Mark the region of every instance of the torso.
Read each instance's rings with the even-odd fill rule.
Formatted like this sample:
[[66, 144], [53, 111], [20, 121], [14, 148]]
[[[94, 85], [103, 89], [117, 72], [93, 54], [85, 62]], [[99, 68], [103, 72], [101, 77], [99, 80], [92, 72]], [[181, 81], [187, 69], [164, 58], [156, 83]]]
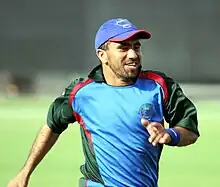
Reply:
[[94, 150], [100, 173], [105, 184], [119, 187], [122, 186], [148, 186], [153, 187], [157, 186], [158, 170], [158, 163], [162, 148], [161, 146], [153, 147], [148, 141], [149, 134], [141, 123], [141, 117], [149, 116], [151, 121], [163, 122], [163, 91], [159, 84], [152, 80], [146, 79], [138, 79], [134, 85], [122, 87], [116, 87], [110, 86], [104, 83], [100, 83], [92, 82], [80, 89], [76, 94], [73, 103], [73, 110], [80, 116], [84, 123], [84, 127], [87, 129], [91, 136], [92, 144]]

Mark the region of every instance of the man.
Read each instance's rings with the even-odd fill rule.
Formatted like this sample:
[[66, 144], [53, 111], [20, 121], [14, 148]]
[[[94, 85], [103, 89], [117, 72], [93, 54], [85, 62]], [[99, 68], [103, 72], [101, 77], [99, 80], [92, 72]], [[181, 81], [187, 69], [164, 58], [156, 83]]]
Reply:
[[[176, 146], [186, 146], [194, 143], [199, 136], [196, 109], [193, 104], [183, 93], [178, 84], [164, 74], [159, 72], [147, 71], [141, 71], [141, 46], [140, 39], [148, 39], [152, 36], [148, 31], [142, 30], [138, 30], [129, 20], [119, 18], [107, 21], [100, 27], [96, 35], [95, 44], [96, 53], [101, 63], [91, 71], [87, 79], [80, 78], [72, 82], [66, 89], [62, 96], [58, 97], [51, 105], [48, 114], [47, 125], [43, 126], [35, 142], [25, 165], [19, 174], [9, 183], [8, 187], [26, 187], [33, 171], [69, 124], [77, 121], [81, 127], [81, 133], [85, 158], [85, 164], [80, 167], [81, 171], [84, 177], [80, 179], [79, 186], [98, 187], [108, 186], [121, 187], [127, 186], [132, 187], [157, 187], [158, 177], [158, 165], [163, 145]], [[164, 118], [169, 124], [169, 128], [164, 128]]]

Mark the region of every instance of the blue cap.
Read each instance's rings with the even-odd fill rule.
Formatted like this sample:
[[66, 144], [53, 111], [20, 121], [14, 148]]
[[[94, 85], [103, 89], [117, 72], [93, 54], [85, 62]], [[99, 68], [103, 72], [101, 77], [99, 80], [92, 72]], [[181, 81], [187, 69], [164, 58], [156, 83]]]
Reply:
[[105, 22], [99, 29], [96, 34], [95, 41], [95, 48], [96, 50], [103, 44], [108, 41], [118, 42], [126, 40], [132, 37], [132, 36], [137, 35], [139, 39], [148, 39], [151, 37], [151, 33], [146, 30], [138, 30], [131, 22], [126, 19], [120, 18], [115, 18], [117, 19], [112, 19]]

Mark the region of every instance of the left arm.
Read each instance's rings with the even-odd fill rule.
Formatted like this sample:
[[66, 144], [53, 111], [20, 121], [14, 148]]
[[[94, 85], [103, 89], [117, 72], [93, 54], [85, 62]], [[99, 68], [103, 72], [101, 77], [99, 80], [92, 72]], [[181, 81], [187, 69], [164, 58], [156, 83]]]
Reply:
[[200, 136], [195, 133], [182, 127], [178, 126], [175, 126], [177, 127], [173, 127], [180, 133], [180, 141], [177, 146], [182, 147], [180, 146], [185, 146], [195, 143], [197, 139]]
[[141, 123], [145, 126], [148, 131], [150, 135], [149, 142], [156, 146], [158, 143], [163, 144], [175, 146], [186, 146], [195, 143], [197, 139], [200, 135], [198, 129], [197, 111], [196, 108], [190, 99], [185, 96], [182, 90], [178, 84], [172, 79], [161, 73], [157, 73], [161, 77], [164, 84], [163, 87], [164, 95], [165, 100], [163, 106], [163, 114], [166, 121], [169, 125], [169, 129], [164, 129], [163, 125], [157, 122], [153, 122], [149, 123], [146, 119], [142, 119]]
[[185, 96], [182, 90], [178, 84], [172, 79], [168, 77], [165, 76], [164, 79], [166, 83], [167, 87], [168, 94], [168, 98], [165, 104], [163, 109], [166, 122], [169, 123], [169, 128], [174, 128], [180, 135], [180, 140], [177, 146], [186, 146], [195, 143], [197, 139], [200, 135], [198, 129], [197, 111], [196, 108], [190, 99]]

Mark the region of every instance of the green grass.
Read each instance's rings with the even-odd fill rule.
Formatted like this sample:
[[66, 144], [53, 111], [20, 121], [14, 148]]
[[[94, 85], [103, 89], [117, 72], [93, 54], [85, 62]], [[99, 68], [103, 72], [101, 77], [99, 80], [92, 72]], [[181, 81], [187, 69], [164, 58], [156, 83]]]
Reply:
[[[215, 187], [220, 186], [220, 160], [219, 162], [220, 150], [219, 136], [220, 128], [220, 114], [219, 110], [220, 102], [214, 101], [200, 101], [196, 103], [198, 109], [201, 135], [197, 143], [191, 146], [182, 148], [175, 148], [165, 147], [160, 162], [160, 176], [159, 181], [160, 187], [172, 187], [176, 186], [181, 187]], [[0, 186], [4, 187], [12, 177], [16, 175], [26, 159], [33, 141], [41, 125], [44, 124], [49, 104], [51, 99], [41, 99], [31, 98], [15, 99], [8, 100], [0, 99], [0, 127], [1, 131], [0, 140]], [[61, 136], [58, 142], [49, 153], [32, 175], [29, 186], [32, 187], [61, 187], [69, 186], [76, 187], [78, 184], [78, 179], [81, 175], [79, 171], [79, 166], [84, 162], [82, 155], [81, 142], [79, 134], [79, 126], [73, 123]]]

